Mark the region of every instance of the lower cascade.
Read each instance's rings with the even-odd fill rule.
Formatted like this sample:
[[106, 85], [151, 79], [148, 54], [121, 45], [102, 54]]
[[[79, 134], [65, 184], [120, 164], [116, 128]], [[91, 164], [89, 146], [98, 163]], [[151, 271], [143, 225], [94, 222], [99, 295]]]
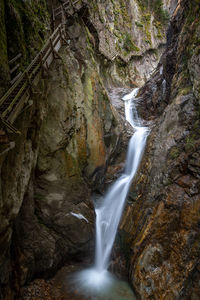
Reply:
[[135, 131], [129, 142], [125, 168], [123, 173], [112, 185], [107, 192], [104, 198], [95, 203], [96, 223], [96, 240], [95, 263], [93, 267], [82, 271], [76, 274], [76, 282], [81, 290], [81, 292], [89, 293], [94, 291], [99, 292], [105, 291], [115, 280], [111, 274], [107, 271], [109, 267], [109, 261], [117, 230], [122, 214], [128, 192], [132, 181], [136, 173], [144, 151], [147, 137], [149, 133], [148, 127], [143, 127], [137, 113], [136, 107], [134, 101], [138, 91], [138, 89], [134, 89], [133, 91], [122, 98], [125, 104], [125, 115], [127, 122], [129, 122]]

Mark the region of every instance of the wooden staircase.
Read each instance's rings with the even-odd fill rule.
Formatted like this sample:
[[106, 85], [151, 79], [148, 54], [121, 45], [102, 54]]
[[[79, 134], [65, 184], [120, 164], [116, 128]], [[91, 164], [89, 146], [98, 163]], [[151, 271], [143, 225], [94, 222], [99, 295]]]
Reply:
[[[74, 14], [75, 12], [74, 5], [82, 0], [71, 1], [73, 0], [69, 0], [57, 8], [52, 10], [53, 27], [56, 27], [51, 35], [41, 50], [36, 56], [27, 68], [19, 77], [13, 84], [0, 100], [0, 145], [2, 144], [5, 137], [4, 133], [8, 132], [21, 133], [14, 127], [13, 123], [21, 112], [24, 106], [28, 101], [30, 97], [32, 92], [33, 86], [37, 85], [41, 76], [42, 72], [48, 71], [49, 68], [54, 59], [59, 58], [58, 52], [63, 45], [66, 44], [65, 25], [63, 22], [63, 17], [69, 9], [73, 9]], [[57, 27], [55, 20], [58, 19], [59, 24]], [[8, 147], [13, 149], [13, 144]], [[1, 156], [1, 149], [0, 154]]]

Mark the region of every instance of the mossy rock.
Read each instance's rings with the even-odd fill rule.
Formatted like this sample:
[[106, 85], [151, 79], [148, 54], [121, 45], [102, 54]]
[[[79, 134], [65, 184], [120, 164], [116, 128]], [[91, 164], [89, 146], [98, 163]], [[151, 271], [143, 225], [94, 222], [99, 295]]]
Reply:
[[179, 90], [179, 95], [183, 95], [182, 96], [189, 94], [192, 90], [192, 86], [188, 86], [188, 87], [183, 88]]
[[137, 21], [135, 21], [135, 25], [140, 28], [143, 28], [145, 26], [143, 24]]
[[180, 152], [180, 150], [176, 147], [172, 147], [172, 149], [170, 151], [170, 155], [169, 155], [171, 159], [175, 159], [179, 156]]
[[[161, 0], [153, 0], [149, 1], [147, 0], [137, 0], [138, 4], [140, 8], [143, 13], [147, 11], [150, 11], [155, 14], [154, 15], [156, 19], [157, 20], [161, 22], [164, 26], [168, 23], [169, 19], [169, 15], [168, 11], [163, 8], [163, 1]], [[144, 18], [148, 18], [148, 15], [149, 14], [143, 14]], [[148, 19], [146, 20], [148, 23]]]
[[27, 66], [32, 59], [37, 53], [41, 48], [43, 44], [46, 37], [46, 33], [49, 26], [49, 16], [45, 0], [32, 1], [12, 0], [7, 0], [5, 5], [6, 23], [6, 27], [8, 46], [8, 55], [10, 60], [19, 53], [22, 52], [22, 65]]
[[127, 54], [132, 51], [134, 51], [139, 52], [140, 50], [135, 44], [132, 40], [131, 35], [128, 33], [126, 33], [124, 42], [123, 47], [125, 51], [126, 49]]

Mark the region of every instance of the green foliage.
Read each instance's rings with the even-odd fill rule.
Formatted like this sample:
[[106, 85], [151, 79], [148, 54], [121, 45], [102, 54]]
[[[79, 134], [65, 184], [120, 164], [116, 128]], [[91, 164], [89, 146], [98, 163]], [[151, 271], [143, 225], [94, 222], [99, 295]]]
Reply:
[[5, 8], [6, 14], [6, 26], [8, 46], [9, 52], [8, 51], [9, 58], [12, 58], [20, 52], [22, 53], [23, 57], [23, 62], [25, 66], [30, 61], [36, 54], [41, 48], [43, 44], [46, 37], [47, 28], [49, 23], [49, 16], [47, 11], [46, 2], [45, 0], [30, 1], [14, 0], [7, 0]]
[[176, 147], [175, 146], [171, 149], [170, 153], [170, 157], [171, 159], [175, 159], [179, 156], [180, 152], [180, 150]]
[[143, 28], [144, 25], [141, 23], [136, 21], [135, 23], [137, 27]]
[[140, 50], [135, 44], [132, 40], [131, 35], [128, 33], [126, 33], [125, 36], [124, 44], [123, 47], [126, 51], [128, 53], [132, 51], [140, 51]]
[[188, 86], [188, 87], [183, 88], [179, 90], [179, 94], [184, 96], [185, 95], [189, 94], [192, 90], [192, 86]]
[[163, 9], [163, 4], [162, 0], [137, 0], [140, 7], [142, 11], [150, 10], [151, 11], [154, 13], [156, 19], [162, 23], [164, 25], [166, 25], [169, 20], [169, 14], [167, 10]]
[[185, 151], [189, 153], [197, 150], [198, 148], [199, 150], [199, 146], [200, 128], [200, 118], [199, 120], [200, 114], [200, 107], [199, 105], [195, 108], [197, 109], [196, 113], [197, 112], [196, 120], [193, 125], [190, 131], [188, 136], [186, 137], [185, 146]]

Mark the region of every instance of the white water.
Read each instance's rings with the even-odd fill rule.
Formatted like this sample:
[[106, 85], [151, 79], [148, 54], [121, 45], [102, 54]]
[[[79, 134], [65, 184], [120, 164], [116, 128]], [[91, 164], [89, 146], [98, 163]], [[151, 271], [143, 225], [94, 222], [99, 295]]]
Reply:
[[122, 214], [126, 198], [133, 178], [137, 171], [143, 152], [147, 136], [148, 131], [148, 127], [141, 127], [136, 108], [133, 100], [137, 93], [138, 89], [135, 89], [129, 94], [123, 97], [125, 104], [125, 115], [126, 119], [136, 131], [131, 138], [128, 147], [128, 151], [127, 155], [125, 171], [124, 172], [111, 187], [101, 203], [100, 207], [95, 209], [96, 215], [96, 245], [95, 268], [101, 272], [108, 269], [109, 264], [109, 260], [118, 227]]
[[129, 142], [126, 163], [124, 172], [111, 187], [99, 205], [96, 205], [95, 211], [96, 213], [96, 243], [95, 264], [92, 269], [85, 270], [79, 273], [79, 278], [78, 282], [80, 287], [87, 290], [91, 289], [96, 290], [104, 288], [112, 281], [111, 275], [107, 270], [109, 266], [109, 261], [118, 226], [120, 221], [128, 192], [132, 181], [136, 173], [141, 160], [149, 130], [147, 127], [142, 127], [137, 112], [134, 102], [134, 99], [139, 89], [134, 89], [131, 93], [123, 97], [125, 105], [125, 115], [126, 119], [131, 125], [135, 131]]
[[81, 220], [82, 219], [86, 221], [88, 223], [89, 223], [86, 217], [85, 218], [82, 214], [78, 213], [79, 214], [71, 212], [70, 213], [71, 215]]

